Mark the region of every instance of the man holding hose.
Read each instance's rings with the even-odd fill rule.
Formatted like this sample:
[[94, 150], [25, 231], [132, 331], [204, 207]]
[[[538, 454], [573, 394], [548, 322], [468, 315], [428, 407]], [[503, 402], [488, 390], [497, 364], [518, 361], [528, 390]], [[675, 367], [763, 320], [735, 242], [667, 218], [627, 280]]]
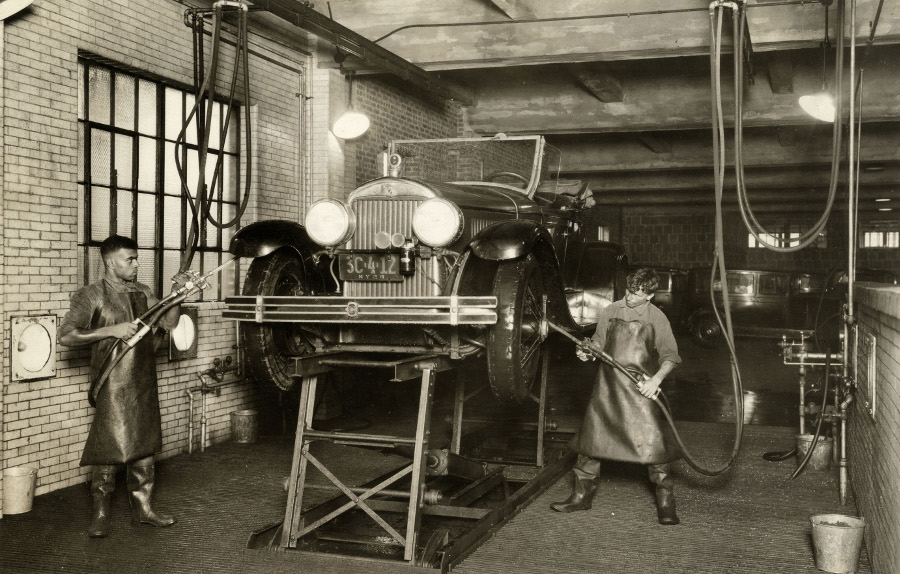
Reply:
[[[560, 513], [591, 509], [602, 458], [647, 465], [649, 479], [655, 486], [658, 520], [661, 525], [678, 525], [673, 485], [670, 473], [670, 462], [681, 458], [681, 454], [657, 404], [653, 401], [663, 381], [681, 361], [670, 323], [664, 314], [650, 302], [659, 284], [658, 278], [653, 270], [644, 268], [628, 275], [626, 296], [605, 308], [599, 316], [596, 331], [589, 342], [606, 352], [642, 382], [638, 387], [626, 376], [611, 365], [601, 363], [593, 392], [589, 401], [582, 426], [568, 446], [579, 454], [574, 469], [575, 477], [573, 493], [567, 500], [550, 504], [552, 509]], [[583, 361], [596, 359], [588, 352], [579, 347], [575, 354]]]
[[[154, 454], [162, 449], [162, 440], [153, 336], [145, 336], [130, 349], [126, 343], [142, 328], [133, 321], [158, 302], [149, 287], [137, 281], [137, 244], [130, 238], [112, 235], [101, 243], [100, 254], [105, 273], [100, 281], [84, 287], [71, 296], [71, 307], [59, 327], [59, 342], [66, 346], [91, 345], [91, 384], [89, 399], [96, 409], [81, 460], [81, 466], [93, 465], [91, 488], [93, 503], [89, 537], [107, 537], [109, 528], [110, 499], [115, 487], [116, 465], [126, 464], [127, 484], [134, 523], [163, 527], [172, 525], [176, 519], [155, 513], [150, 505], [155, 481]], [[171, 330], [178, 324], [179, 306], [175, 306], [162, 315], [156, 326]], [[125, 352], [105, 380], [97, 380], [106, 365]], [[184, 284], [191, 276], [180, 272], [173, 280], [173, 291]]]

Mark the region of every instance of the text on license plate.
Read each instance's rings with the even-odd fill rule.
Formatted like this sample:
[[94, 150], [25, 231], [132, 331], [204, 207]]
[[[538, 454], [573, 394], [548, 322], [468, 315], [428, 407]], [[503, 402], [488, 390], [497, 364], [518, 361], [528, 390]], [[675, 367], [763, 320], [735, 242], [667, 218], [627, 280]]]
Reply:
[[340, 277], [342, 280], [361, 281], [404, 281], [399, 271], [399, 253], [358, 253], [356, 254], [339, 254]]

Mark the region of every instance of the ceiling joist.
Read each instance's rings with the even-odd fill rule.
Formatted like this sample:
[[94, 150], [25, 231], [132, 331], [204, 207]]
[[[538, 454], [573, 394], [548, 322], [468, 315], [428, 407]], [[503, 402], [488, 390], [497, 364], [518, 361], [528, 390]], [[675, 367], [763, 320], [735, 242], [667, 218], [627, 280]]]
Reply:
[[310, 3], [299, 0], [253, 0], [254, 8], [268, 12], [293, 25], [309, 32], [338, 47], [340, 51], [360, 59], [368, 65], [395, 76], [426, 92], [446, 99], [458, 101], [464, 105], [471, 104], [469, 94], [366, 38], [350, 29], [314, 10]]

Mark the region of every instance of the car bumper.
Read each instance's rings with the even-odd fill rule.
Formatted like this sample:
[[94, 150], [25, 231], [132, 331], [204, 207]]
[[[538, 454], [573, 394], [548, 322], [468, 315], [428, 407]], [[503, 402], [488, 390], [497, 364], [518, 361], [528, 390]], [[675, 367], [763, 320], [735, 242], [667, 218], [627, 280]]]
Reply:
[[418, 324], [441, 325], [491, 325], [497, 322], [497, 297], [464, 296], [412, 297], [401, 298], [361, 297], [275, 296], [234, 296], [226, 299], [222, 318], [259, 323], [282, 322], [364, 324]]

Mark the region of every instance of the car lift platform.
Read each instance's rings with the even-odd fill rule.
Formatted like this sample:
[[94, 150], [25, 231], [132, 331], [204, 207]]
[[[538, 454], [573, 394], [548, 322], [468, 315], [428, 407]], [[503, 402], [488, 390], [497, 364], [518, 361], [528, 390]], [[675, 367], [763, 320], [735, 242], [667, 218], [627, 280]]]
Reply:
[[[467, 394], [464, 379], [457, 375], [451, 442], [448, 449], [429, 448], [435, 373], [452, 370], [450, 359], [444, 355], [393, 356], [389, 359], [365, 358], [344, 352], [322, 353], [297, 359], [294, 376], [299, 378], [300, 400], [291, 472], [286, 484], [287, 496], [284, 520], [252, 532], [247, 548], [277, 550], [314, 554], [318, 560], [388, 562], [406, 571], [448, 572], [566, 473], [574, 462], [574, 455], [561, 448], [560, 432], [545, 424], [548, 352], [544, 349], [540, 379], [540, 394], [530, 396], [538, 404], [536, 420], [519, 423], [513, 433], [517, 448], [527, 444], [525, 453], [511, 453], [511, 460], [500, 460], [512, 434], [499, 437], [500, 453], [491, 450], [492, 427], [509, 433], [509, 424], [497, 426], [483, 420], [464, 420], [464, 404], [486, 387]], [[337, 369], [354, 367], [393, 369], [392, 381], [421, 380], [414, 436], [400, 436], [316, 430], [312, 423], [318, 375]], [[412, 461], [361, 485], [351, 485], [310, 452], [310, 444], [316, 440], [392, 453], [408, 458]], [[303, 509], [304, 494], [313, 491], [331, 491], [335, 496], [314, 507]], [[309, 464], [319, 470], [330, 484], [308, 482]], [[486, 460], [472, 459], [459, 453], [465, 444], [467, 453], [494, 453]], [[463, 425], [478, 427], [475, 433], [463, 434]]]

